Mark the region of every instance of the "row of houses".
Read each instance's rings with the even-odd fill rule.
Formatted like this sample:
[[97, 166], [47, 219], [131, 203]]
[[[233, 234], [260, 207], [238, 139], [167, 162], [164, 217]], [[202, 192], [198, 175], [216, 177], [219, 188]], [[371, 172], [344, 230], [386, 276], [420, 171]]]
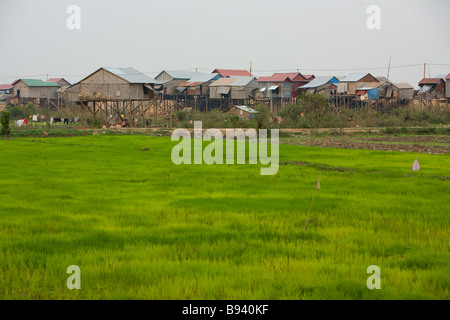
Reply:
[[57, 99], [59, 94], [66, 88], [70, 87], [72, 84], [63, 78], [52, 78], [45, 81], [38, 79], [19, 79], [15, 81], [11, 84], [4, 84], [0, 85], [0, 101], [3, 101], [10, 97], [15, 97], [38, 98], [42, 98]]
[[212, 99], [220, 99], [224, 98], [237, 99], [294, 98], [304, 92], [323, 94], [327, 98], [339, 95], [351, 96], [361, 100], [375, 100], [381, 98], [390, 98], [408, 100], [416, 96], [427, 98], [450, 98], [450, 75], [423, 79], [418, 84], [420, 89], [416, 92], [413, 87], [406, 83], [392, 83], [386, 77], [374, 76], [369, 73], [353, 73], [344, 77], [304, 75], [299, 72], [295, 73], [275, 73], [271, 76], [256, 77], [246, 70], [215, 69], [210, 73], [205, 73], [186, 71], [171, 71], [165, 70], [159, 73], [154, 79], [132, 68], [102, 68], [95, 71], [73, 85], [63, 78], [48, 79], [46, 82], [39, 79], [19, 79], [8, 85], [0, 85], [0, 97], [29, 98], [46, 98], [50, 99], [63, 98], [73, 102], [88, 101], [120, 101], [128, 100], [132, 101], [149, 100], [157, 96], [169, 98], [175, 96], [200, 96]]

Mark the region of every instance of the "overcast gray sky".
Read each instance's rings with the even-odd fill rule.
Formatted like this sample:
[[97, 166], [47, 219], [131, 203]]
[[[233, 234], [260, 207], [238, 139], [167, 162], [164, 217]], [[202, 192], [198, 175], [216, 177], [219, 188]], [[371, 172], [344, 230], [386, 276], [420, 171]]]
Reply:
[[[190, 69], [209, 73], [215, 68], [249, 69], [249, 63], [253, 62], [253, 73], [258, 76], [270, 75], [275, 71], [299, 71], [305, 74], [342, 76], [352, 72], [363, 72], [361, 68], [373, 74], [386, 76], [390, 55], [392, 58], [391, 81], [396, 82], [408, 82], [415, 86], [423, 76], [423, 63], [434, 63], [427, 70], [432, 76], [450, 73], [450, 1], [446, 0], [275, 0], [230, 0], [226, 1], [204, 0], [147, 0], [16, 0], [12, 1], [0, 0], [0, 28], [2, 35], [0, 54], [0, 83], [9, 83], [18, 78], [41, 78], [61, 76], [74, 83], [101, 67], [132, 67], [153, 77], [162, 70]], [[69, 30], [65, 24], [69, 16], [65, 11], [70, 4], [81, 8], [81, 30]], [[381, 10], [381, 30], [369, 30], [366, 24], [369, 15], [366, 11], [369, 5], [378, 5]], [[398, 66], [422, 64], [410, 67]]]

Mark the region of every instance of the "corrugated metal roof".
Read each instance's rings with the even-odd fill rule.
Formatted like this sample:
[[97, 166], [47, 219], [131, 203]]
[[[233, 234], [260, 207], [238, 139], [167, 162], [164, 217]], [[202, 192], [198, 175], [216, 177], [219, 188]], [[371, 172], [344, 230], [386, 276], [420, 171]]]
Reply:
[[409, 85], [411, 84], [405, 83], [397, 83], [395, 84], [394, 84], [397, 88], [402, 89], [414, 89], [413, 86]]
[[[258, 77], [257, 80], [259, 82], [275, 82], [277, 81], [272, 79], [274, 78], [271, 76], [260, 76], [262, 77]], [[280, 80], [283, 81], [285, 80]]]
[[254, 77], [231, 77], [229, 78], [222, 78], [217, 80], [213, 82], [210, 86], [247, 86], [251, 81], [255, 79]]
[[155, 80], [155, 84], [158, 85], [162, 85], [172, 81], [174, 80]]
[[198, 82], [202, 83], [220, 79], [223, 77], [219, 74], [200, 73], [197, 73], [196, 75], [186, 82], [192, 83], [196, 83]]
[[46, 81], [48, 82], [57, 82], [63, 79], [64, 78], [51, 78]]
[[[334, 76], [319, 76], [317, 77], [308, 83], [304, 85], [301, 87], [302, 89], [307, 88], [315, 88], [326, 84], [332, 80], [334, 78], [335, 78]], [[337, 77], [336, 80], [336, 82], [338, 82]]]
[[153, 84], [157, 81], [132, 68], [117, 68], [105, 67], [107, 68], [103, 68], [109, 72], [110, 72], [131, 83], [142, 84]]
[[253, 80], [255, 80], [255, 77], [251, 77], [243, 76], [242, 77], [238, 76], [239, 77], [234, 77], [231, 79], [235, 79], [235, 80], [232, 85], [233, 86], [246, 86]]
[[1, 85], [0, 86], [0, 90], [9, 90], [13, 88], [13, 85], [9, 84], [3, 84]]
[[166, 72], [171, 78], [176, 79], [181, 79], [188, 80], [200, 74], [197, 72], [181, 70], [164, 70], [155, 78], [158, 78], [162, 73]]
[[260, 112], [258, 111], [257, 111], [249, 107], [245, 106], [233, 106], [236, 108], [252, 114], [256, 114]]
[[348, 75], [341, 80], [341, 82], [356, 82], [360, 80], [369, 74], [367, 73], [353, 73]]
[[19, 79], [22, 81], [28, 86], [31, 87], [59, 87], [59, 85], [55, 82], [44, 82], [43, 80], [39, 79]]
[[216, 69], [211, 73], [218, 73], [222, 75], [223, 77], [240, 76], [245, 76], [249, 77], [253, 76], [249, 71], [245, 70], [224, 69]]
[[299, 73], [274, 73], [273, 77], [276, 78], [281, 78], [285, 77], [289, 78], [289, 80], [293, 81], [294, 79], [295, 78], [300, 75], [303, 79], [305, 77]]
[[231, 86], [235, 80], [234, 78], [222, 78], [220, 79], [219, 79], [210, 84], [210, 86], [214, 87], [215, 86]]
[[388, 81], [388, 78], [383, 76], [373, 76], [380, 82], [384, 82]]
[[287, 80], [293, 80], [286, 74], [275, 74], [269, 77], [260, 77], [256, 80], [259, 82], [283, 82]]
[[434, 87], [431, 85], [423, 85], [418, 92], [419, 93], [427, 92], [431, 90]]
[[424, 84], [437, 84], [443, 79], [441, 78], [426, 78], [422, 79], [419, 83], [419, 85]]
[[179, 87], [195, 87], [200, 85], [204, 83], [205, 82], [184, 82], [180, 84], [179, 83]]
[[363, 90], [365, 91], [374, 89], [378, 87], [379, 85], [379, 83], [375, 83], [373, 84], [368, 84], [363, 87], [357, 88], [357, 90]]
[[450, 72], [445, 78], [445, 80], [450, 80]]
[[[301, 73], [274, 73], [272, 76], [268, 77], [260, 77], [256, 80], [259, 82], [283, 82], [287, 80], [294, 81], [294, 77], [295, 78], [300, 75], [303, 79], [305, 77], [300, 74]], [[298, 80], [296, 81], [300, 81], [302, 80]]]

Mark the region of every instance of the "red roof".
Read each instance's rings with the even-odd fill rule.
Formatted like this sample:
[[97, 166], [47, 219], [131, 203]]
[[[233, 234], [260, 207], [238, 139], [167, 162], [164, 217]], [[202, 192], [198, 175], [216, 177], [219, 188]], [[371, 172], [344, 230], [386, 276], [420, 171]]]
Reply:
[[298, 73], [275, 73], [274, 72], [273, 77], [282, 79], [283, 78], [289, 78], [289, 80], [294, 80], [294, 78], [295, 78], [300, 74]]
[[13, 85], [11, 84], [3, 84], [1, 85], [0, 86], [0, 90], [8, 90], [13, 88]]
[[63, 79], [61, 78], [50, 78], [52, 79], [48, 79], [47, 82], [57, 82]]
[[304, 76], [299, 73], [275, 73], [270, 77], [259, 77], [256, 81], [263, 82], [285, 82], [286, 80], [295, 81], [304, 81], [306, 80]]
[[419, 83], [419, 85], [424, 84], [437, 84], [443, 79], [439, 78], [426, 78], [422, 79]]
[[260, 77], [256, 80], [259, 82], [281, 82], [290, 81], [291, 79], [285, 74], [277, 74], [279, 75], [274, 74], [273, 76], [267, 77]]
[[307, 80], [314, 80], [312, 79], [316, 77], [313, 75], [303, 75], [303, 77]]
[[450, 72], [445, 78], [445, 80], [450, 80]]
[[222, 69], [216, 69], [211, 73], [218, 73], [224, 77], [233, 76], [253, 76], [249, 71], [245, 70], [240, 70]]

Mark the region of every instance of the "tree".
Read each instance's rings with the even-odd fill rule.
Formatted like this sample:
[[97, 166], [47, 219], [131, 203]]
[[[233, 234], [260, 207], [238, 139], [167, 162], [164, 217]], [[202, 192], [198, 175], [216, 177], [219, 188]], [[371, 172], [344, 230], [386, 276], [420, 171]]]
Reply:
[[11, 133], [10, 126], [11, 113], [7, 111], [2, 111], [1, 116], [1, 121], [2, 127], [1, 132], [2, 136], [7, 137], [9, 137]]
[[257, 130], [262, 129], [270, 129], [272, 125], [271, 120], [273, 117], [273, 115], [266, 105], [259, 105], [254, 108], [259, 113], [254, 114], [254, 118], [256, 122], [256, 128]]
[[335, 119], [329, 107], [328, 101], [323, 95], [319, 94], [304, 93], [297, 98], [298, 103], [302, 111], [305, 115], [310, 126], [314, 128], [325, 127], [333, 127], [334, 125]]

